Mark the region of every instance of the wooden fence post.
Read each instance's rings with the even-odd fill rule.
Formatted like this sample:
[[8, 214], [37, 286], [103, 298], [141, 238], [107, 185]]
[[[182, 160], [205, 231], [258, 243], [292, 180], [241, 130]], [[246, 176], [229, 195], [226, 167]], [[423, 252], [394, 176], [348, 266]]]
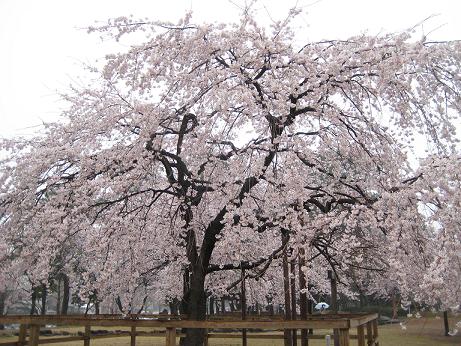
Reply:
[[350, 346], [349, 340], [349, 329], [344, 328], [340, 328], [339, 331], [338, 336], [340, 337], [338, 338], [339, 344], [341, 346]]
[[357, 328], [358, 346], [365, 346], [365, 339], [364, 326], [362, 325], [358, 326]]
[[378, 320], [376, 319], [372, 321], [373, 331], [373, 338], [375, 342], [375, 346], [379, 346], [378, 331]]
[[84, 346], [90, 346], [91, 329], [91, 326], [85, 326], [84, 337]]
[[20, 346], [24, 346], [26, 345], [25, 341], [26, 339], [27, 329], [27, 325], [23, 324], [21, 324], [19, 329], [18, 340], [17, 345]]
[[130, 338], [130, 346], [136, 346], [136, 327], [134, 326], [131, 327]]
[[30, 333], [29, 337], [28, 346], [38, 346], [40, 330], [40, 325], [30, 325]]
[[373, 338], [372, 323], [373, 322], [369, 321], [366, 326], [367, 328], [367, 344], [368, 346], [372, 346], [373, 342]]
[[167, 327], [166, 330], [166, 346], [176, 346], [176, 328], [172, 327]]

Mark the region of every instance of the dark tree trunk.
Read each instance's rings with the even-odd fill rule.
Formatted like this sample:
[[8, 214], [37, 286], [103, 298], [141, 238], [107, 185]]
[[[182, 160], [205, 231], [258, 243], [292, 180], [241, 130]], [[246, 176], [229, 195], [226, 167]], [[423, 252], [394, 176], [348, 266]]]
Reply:
[[337, 289], [337, 280], [334, 271], [330, 270], [328, 272], [328, 278], [330, 279], [331, 293], [331, 302], [330, 307], [333, 313], [337, 314], [338, 312], [338, 308]]
[[236, 307], [234, 299], [230, 299], [229, 302], [231, 312], [233, 312], [237, 310]]
[[223, 297], [221, 297], [221, 302], [220, 300], [221, 308], [221, 312], [224, 314], [226, 310], [225, 307], [225, 298]]
[[174, 315], [178, 315], [179, 313], [179, 302], [177, 298], [175, 298], [169, 302], [170, 314]]
[[443, 313], [444, 327], [445, 332], [445, 336], [449, 336], [449, 328], [448, 315], [448, 311], [444, 311]]
[[239, 311], [241, 311], [242, 307], [241, 296], [240, 294], [236, 299], [235, 302], [236, 300], [236, 309]]
[[268, 305], [267, 309], [270, 316], [273, 316], [274, 314], [274, 306], [272, 302], [271, 301]]
[[[190, 278], [190, 286], [185, 298], [187, 305], [187, 310], [188, 318], [192, 320], [206, 320], [206, 294], [204, 285], [205, 279], [205, 274], [204, 270], [200, 265], [196, 265], [193, 269]], [[202, 346], [205, 339], [205, 331], [202, 329], [190, 328], [186, 330], [186, 337], [181, 340], [181, 346]]]
[[187, 298], [189, 293], [190, 283], [190, 272], [188, 268], [185, 268], [183, 276], [183, 297], [180, 304], [180, 313], [183, 314], [187, 314], [188, 308], [188, 300]]
[[36, 314], [37, 308], [36, 309], [37, 292], [35, 287], [32, 287], [31, 302], [31, 306], [30, 315], [32, 315]]
[[60, 276], [58, 276], [57, 281], [57, 294], [56, 309], [56, 313], [57, 315], [61, 314], [61, 280]]
[[[187, 311], [189, 319], [194, 320], [206, 320], [206, 302], [205, 279], [212, 255], [217, 239], [216, 237], [224, 227], [223, 219], [227, 212], [226, 207], [223, 207], [213, 220], [208, 224], [198, 253], [197, 241], [194, 230], [187, 231], [187, 242], [186, 251], [190, 266], [191, 275], [189, 281], [189, 288], [184, 297], [184, 301], [187, 307]], [[186, 337], [180, 341], [182, 346], [202, 346], [205, 340], [205, 330], [201, 329], [193, 329], [191, 328], [186, 330]], [[245, 193], [250, 191], [252, 187], [256, 185], [259, 180], [252, 178], [248, 178], [242, 188], [239, 198], [240, 202], [243, 200]], [[187, 225], [192, 218], [192, 212], [187, 209], [184, 217]], [[268, 161], [269, 165], [272, 159]]]
[[214, 315], [215, 311], [214, 311], [215, 309], [214, 308], [215, 300], [213, 296], [210, 296], [209, 303], [209, 313], [210, 315]]
[[100, 305], [99, 301], [95, 301], [94, 305], [95, 307], [95, 314], [98, 315], [100, 314]]
[[46, 310], [47, 294], [47, 288], [45, 284], [42, 284], [41, 291], [41, 315], [45, 315], [46, 314]]
[[393, 291], [392, 296], [392, 319], [397, 319], [398, 317], [398, 310], [399, 300], [399, 296], [397, 292]]
[[[5, 306], [6, 292], [1, 292], [0, 295], [0, 316], [3, 316], [5, 312]], [[2, 324], [0, 324], [0, 330], [2, 330], [4, 329], [4, 325]]]
[[120, 312], [121, 313], [123, 314], [124, 312], [122, 303], [120, 297], [117, 297], [115, 300], [117, 306]]
[[63, 315], [67, 315], [68, 311], [69, 302], [70, 290], [69, 277], [65, 274], [64, 273], [62, 277], [63, 287], [62, 299], [61, 308], [61, 314]]

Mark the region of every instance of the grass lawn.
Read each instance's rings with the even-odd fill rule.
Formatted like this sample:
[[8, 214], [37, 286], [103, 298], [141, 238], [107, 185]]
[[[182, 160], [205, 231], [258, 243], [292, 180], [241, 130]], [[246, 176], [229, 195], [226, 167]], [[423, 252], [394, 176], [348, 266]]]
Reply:
[[[399, 324], [379, 326], [380, 342], [380, 346], [461, 346], [461, 334], [451, 337], [444, 337], [443, 320], [432, 317], [424, 317], [420, 319], [411, 319], [406, 325], [407, 329], [403, 331]], [[130, 344], [128, 336], [106, 339], [92, 340], [90, 345], [99, 346], [126, 346]], [[158, 337], [137, 337], [137, 346], [161, 346], [165, 345], [165, 339]], [[241, 346], [241, 339], [209, 339], [209, 345], [222, 346]], [[248, 340], [248, 345], [253, 346], [283, 346], [283, 340]], [[60, 346], [82, 346], [84, 341], [75, 341], [73, 342], [50, 344]], [[70, 328], [56, 328], [55, 331], [64, 330], [74, 334], [84, 329], [80, 328], [68, 327]], [[325, 346], [325, 340], [310, 340], [309, 346]], [[5, 336], [0, 336], [0, 342], [12, 341], [16, 341], [18, 337]], [[461, 318], [455, 319], [450, 319], [450, 326], [454, 326]], [[351, 345], [357, 345], [357, 340], [351, 340]], [[150, 330], [147, 328], [139, 328], [139, 330]], [[122, 328], [112, 328], [119, 330], [127, 330]], [[320, 331], [319, 333], [327, 334]], [[99, 329], [95, 327], [92, 329]], [[4, 334], [8, 333], [6, 330]], [[40, 337], [45, 339], [46, 337]]]

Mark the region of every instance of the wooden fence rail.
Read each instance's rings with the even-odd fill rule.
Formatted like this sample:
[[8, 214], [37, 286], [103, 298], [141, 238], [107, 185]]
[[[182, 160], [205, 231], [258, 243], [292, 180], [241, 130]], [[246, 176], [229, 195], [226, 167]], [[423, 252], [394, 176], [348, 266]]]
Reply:
[[[250, 320], [211, 320], [199, 321], [183, 319], [179, 316], [163, 315], [132, 315], [123, 317], [119, 315], [73, 315], [59, 316], [55, 315], [41, 316], [31, 316], [13, 315], [0, 317], [0, 324], [20, 324], [17, 342], [0, 342], [0, 346], [36, 346], [42, 344], [60, 343], [74, 341], [83, 341], [83, 346], [90, 346], [91, 340], [103, 338], [130, 337], [130, 346], [136, 346], [136, 336], [164, 337], [166, 346], [176, 346], [178, 337], [185, 336], [176, 330], [186, 328], [197, 328], [206, 330], [206, 345], [209, 338], [243, 338], [238, 333], [218, 333], [209, 331], [227, 329], [234, 330], [247, 329], [246, 339], [284, 339], [283, 334], [252, 334], [247, 330], [256, 329], [260, 330], [315, 329], [330, 330], [337, 331], [340, 346], [350, 346], [350, 339], [357, 339], [357, 346], [379, 346], [378, 333], [377, 314], [340, 314], [338, 315], [315, 315], [303, 320], [274, 320], [254, 318]], [[40, 327], [46, 325], [77, 326], [85, 327], [83, 335], [40, 339]], [[128, 331], [120, 331], [99, 335], [92, 335], [91, 326], [122, 327], [130, 327]], [[309, 339], [323, 339], [326, 335], [308, 334]], [[157, 331], [138, 331], [142, 327], [146, 327], [160, 329]], [[351, 329], [356, 329], [357, 334], [353, 335], [349, 334]]]

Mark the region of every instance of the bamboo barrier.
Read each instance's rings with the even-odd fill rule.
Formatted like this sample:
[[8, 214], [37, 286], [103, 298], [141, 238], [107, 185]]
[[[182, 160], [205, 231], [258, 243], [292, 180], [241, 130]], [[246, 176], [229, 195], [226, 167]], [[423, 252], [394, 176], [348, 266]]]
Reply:
[[[235, 330], [246, 330], [246, 339], [284, 339], [284, 334], [267, 333], [262, 335], [261, 330], [280, 331], [296, 329], [320, 329], [337, 331], [339, 346], [350, 346], [350, 339], [357, 339], [357, 346], [379, 346], [378, 333], [377, 314], [337, 314], [335, 315], [314, 315], [302, 320], [271, 320], [266, 317], [243, 320], [210, 320], [199, 321], [183, 319], [179, 316], [165, 315], [131, 315], [127, 316], [113, 315], [57, 315], [35, 316], [13, 315], [0, 317], [0, 324], [20, 324], [17, 342], [0, 342], [0, 346], [35, 346], [43, 344], [62, 343], [73, 341], [82, 341], [82, 346], [91, 346], [91, 340], [105, 338], [130, 337], [130, 346], [136, 346], [136, 336], [164, 337], [166, 346], [176, 346], [178, 336], [183, 338], [184, 334], [178, 331], [184, 328], [197, 328], [206, 330], [206, 345], [208, 338], [242, 338], [241, 333], [221, 333], [209, 331], [226, 329]], [[84, 335], [74, 336], [44, 338], [40, 339], [40, 326], [51, 325], [79, 326], [84, 327]], [[126, 327], [131, 329], [124, 331], [118, 331], [101, 335], [93, 335], [90, 329], [94, 326], [119, 327]], [[326, 335], [314, 334], [309, 334], [308, 339], [323, 339]], [[152, 331], [138, 331], [140, 327], [158, 328], [164, 330]], [[357, 335], [350, 335], [351, 330], [357, 329]], [[258, 335], [250, 331], [258, 329]]]

